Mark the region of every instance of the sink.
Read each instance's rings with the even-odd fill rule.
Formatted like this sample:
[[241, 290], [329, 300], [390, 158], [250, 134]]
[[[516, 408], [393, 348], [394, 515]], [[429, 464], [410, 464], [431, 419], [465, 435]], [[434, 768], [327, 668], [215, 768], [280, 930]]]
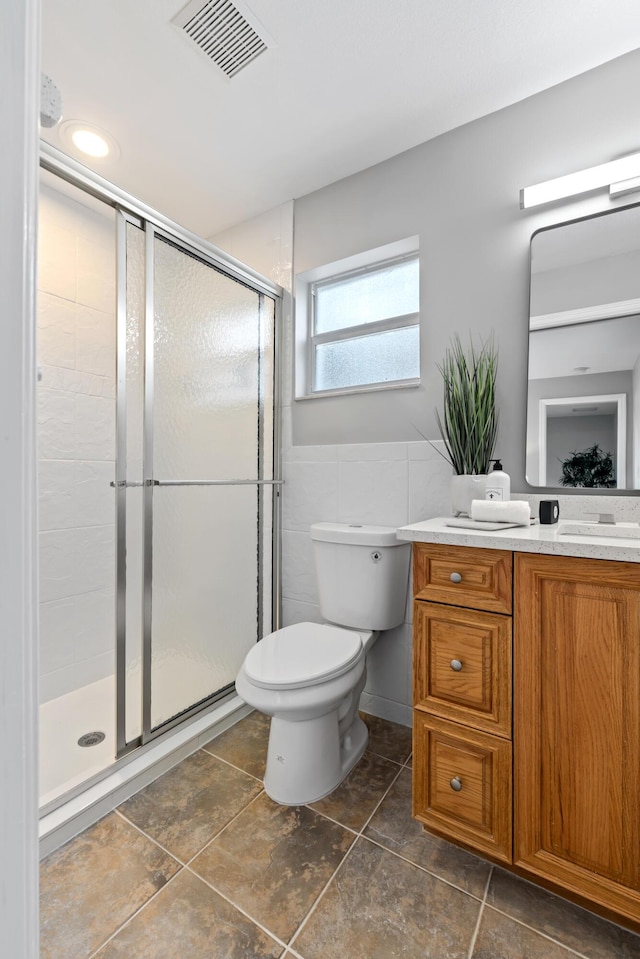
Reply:
[[640, 523], [623, 523], [609, 524], [577, 521], [565, 521], [560, 523], [558, 529], [558, 535], [577, 535], [627, 539], [640, 539]]

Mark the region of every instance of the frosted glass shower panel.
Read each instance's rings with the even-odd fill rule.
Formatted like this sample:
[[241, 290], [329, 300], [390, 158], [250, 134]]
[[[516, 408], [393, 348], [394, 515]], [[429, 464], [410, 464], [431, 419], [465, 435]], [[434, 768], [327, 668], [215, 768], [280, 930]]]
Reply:
[[125, 737], [127, 744], [142, 734], [142, 689], [143, 587], [143, 489], [139, 488], [126, 489], [126, 593], [125, 614], [126, 618], [125, 645]]
[[141, 482], [143, 478], [144, 419], [144, 371], [145, 267], [145, 235], [142, 229], [129, 222], [126, 225], [126, 413], [126, 469], [128, 482]]
[[119, 592], [118, 601], [124, 604], [124, 632], [118, 641], [125, 646], [118, 652], [124, 663], [120, 662], [120, 683], [124, 680], [124, 690], [119, 683], [118, 696], [125, 699], [125, 739], [128, 744], [142, 734], [143, 576], [144, 509], [142, 484], [143, 476], [145, 347], [144, 336], [145, 312], [145, 234], [143, 229], [127, 220], [124, 224], [126, 301], [124, 337], [120, 338], [119, 363], [123, 364], [119, 378], [124, 380], [124, 388], [119, 397], [120, 420], [124, 427], [124, 435], [120, 437], [120, 455], [124, 457], [125, 488], [120, 490], [122, 514], [120, 520], [124, 528], [125, 550], [119, 554], [118, 563], [124, 565], [124, 570], [119, 570], [120, 581], [124, 578], [125, 589]]
[[260, 295], [156, 235], [154, 257], [154, 476], [162, 480], [219, 480], [257, 477], [258, 468], [259, 391], [260, 369]]
[[258, 551], [257, 486], [230, 486], [226, 487], [162, 487], [154, 490], [152, 656], [151, 661], [151, 726], [156, 727], [232, 683], [246, 654], [258, 638], [259, 597], [256, 558]]
[[260, 374], [258, 403], [260, 416], [259, 435], [259, 478], [270, 480], [274, 478], [274, 450], [275, 404], [274, 390], [275, 376], [275, 300], [263, 294], [260, 298], [260, 344], [259, 367]]

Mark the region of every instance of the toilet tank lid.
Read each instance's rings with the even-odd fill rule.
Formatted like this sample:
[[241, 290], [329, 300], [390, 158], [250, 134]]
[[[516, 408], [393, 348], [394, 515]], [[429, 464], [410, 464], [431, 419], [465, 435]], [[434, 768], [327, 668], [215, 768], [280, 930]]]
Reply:
[[351, 544], [367, 546], [406, 546], [406, 542], [397, 539], [396, 528], [384, 526], [321, 522], [313, 524], [309, 527], [312, 540], [343, 544]]

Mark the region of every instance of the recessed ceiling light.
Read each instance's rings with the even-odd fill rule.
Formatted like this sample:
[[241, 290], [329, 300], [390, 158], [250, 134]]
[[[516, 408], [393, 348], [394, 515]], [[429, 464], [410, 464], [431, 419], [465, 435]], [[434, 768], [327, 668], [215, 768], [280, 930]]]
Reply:
[[71, 138], [76, 147], [82, 152], [92, 157], [98, 158], [102, 158], [108, 155], [110, 151], [109, 144], [102, 136], [91, 130], [87, 129], [77, 129], [72, 133]]
[[60, 126], [60, 135], [66, 146], [76, 155], [82, 154], [83, 158], [89, 157], [93, 161], [112, 162], [120, 157], [120, 150], [118, 144], [111, 135], [93, 124], [77, 120], [67, 120]]

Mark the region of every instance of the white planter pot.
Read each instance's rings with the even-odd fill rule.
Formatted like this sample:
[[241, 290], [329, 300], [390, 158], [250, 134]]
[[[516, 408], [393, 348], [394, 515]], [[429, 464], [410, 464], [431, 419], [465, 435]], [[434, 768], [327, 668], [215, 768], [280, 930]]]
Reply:
[[470, 516], [472, 499], [484, 499], [487, 485], [487, 474], [463, 474], [453, 476], [451, 480], [451, 507], [453, 516], [464, 515]]

